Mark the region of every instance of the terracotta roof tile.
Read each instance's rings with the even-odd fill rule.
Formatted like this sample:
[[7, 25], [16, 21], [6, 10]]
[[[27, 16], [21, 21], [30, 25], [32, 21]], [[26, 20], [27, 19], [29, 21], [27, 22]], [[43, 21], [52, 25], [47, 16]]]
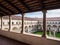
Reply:
[[[26, 17], [23, 19], [33, 21], [40, 21], [38, 20], [43, 21], [43, 18], [34, 18]], [[60, 21], [60, 17], [50, 17], [45, 19], [48, 21]], [[12, 16], [12, 19], [15, 20], [21, 20], [23, 18], [20, 16]], [[7, 16], [2, 17], [5, 19], [6, 19], [10, 18]]]

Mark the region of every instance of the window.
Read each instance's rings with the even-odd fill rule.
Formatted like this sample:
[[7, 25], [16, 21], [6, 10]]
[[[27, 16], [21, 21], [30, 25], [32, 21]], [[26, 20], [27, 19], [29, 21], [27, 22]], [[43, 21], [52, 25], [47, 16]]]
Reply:
[[4, 21], [3, 24], [4, 26]]
[[18, 22], [15, 23], [18, 24]]
[[12, 25], [14, 25], [14, 22], [12, 22]]
[[60, 25], [60, 22], [59, 23]]

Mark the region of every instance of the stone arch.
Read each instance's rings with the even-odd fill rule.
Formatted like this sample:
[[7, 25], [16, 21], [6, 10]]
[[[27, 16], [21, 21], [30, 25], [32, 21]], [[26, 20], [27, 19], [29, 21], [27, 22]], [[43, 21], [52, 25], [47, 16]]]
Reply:
[[8, 28], [4, 28], [4, 30], [8, 31], [10, 29]]
[[47, 25], [47, 30], [50, 30], [51, 29], [51, 25]]
[[37, 31], [42, 31], [42, 25], [38, 25], [37, 29], [39, 30]]
[[58, 26], [54, 25], [52, 26], [56, 28]]
[[38, 29], [40, 29], [41, 25], [38, 25]]
[[47, 25], [47, 27], [51, 27], [51, 25]]
[[17, 27], [13, 27], [12, 30], [18, 30], [18, 28]]
[[25, 32], [28, 32], [28, 26], [25, 26]]
[[60, 25], [59, 25], [57, 31], [58, 29], [59, 34], [60, 32]]
[[31, 28], [30, 24], [29, 27], [30, 28]]
[[57, 26], [55, 25], [54, 24], [51, 28], [50, 32], [49, 30], [50, 36], [55, 36], [53, 37], [57, 36], [55, 35], [57, 30]]
[[29, 27], [27, 26], [25, 26], [25, 29]]

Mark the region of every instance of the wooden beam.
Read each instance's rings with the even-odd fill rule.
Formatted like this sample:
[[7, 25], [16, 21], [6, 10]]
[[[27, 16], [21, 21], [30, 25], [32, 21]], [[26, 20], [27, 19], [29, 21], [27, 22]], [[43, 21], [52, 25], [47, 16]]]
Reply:
[[6, 16], [4, 14], [0, 12], [0, 16]]
[[5, 0], [5, 1], [17, 10], [18, 10], [19, 13], [22, 13], [22, 11], [17, 7], [9, 1], [7, 0]]
[[21, 4], [25, 6], [29, 11], [31, 11], [30, 7], [23, 1], [25, 0], [19, 0]]
[[46, 6], [56, 5], [60, 4], [60, 2], [56, 2], [54, 3], [48, 3], [44, 5]]
[[59, 5], [55, 6], [57, 5], [51, 6], [46, 6], [45, 8], [48, 10], [59, 9], [60, 9], [60, 3]]
[[43, 16], [43, 33], [42, 37], [45, 37], [46, 39], [46, 13], [47, 11], [46, 10], [42, 10]]
[[8, 15], [8, 13], [2, 10], [0, 10], [0, 14], [2, 11], [3, 14]]
[[55, 0], [53, 1], [45, 1], [42, 3], [46, 4], [51, 3], [60, 2], [60, 0]]
[[9, 11], [10, 13], [14, 13], [14, 12], [10, 10], [1, 4], [0, 3], [0, 7], [1, 7]]
[[43, 0], [40, 1], [40, 0], [37, 1], [41, 4], [39, 5], [41, 8], [41, 10], [44, 10], [45, 8], [45, 4], [43, 2], [45, 1]]

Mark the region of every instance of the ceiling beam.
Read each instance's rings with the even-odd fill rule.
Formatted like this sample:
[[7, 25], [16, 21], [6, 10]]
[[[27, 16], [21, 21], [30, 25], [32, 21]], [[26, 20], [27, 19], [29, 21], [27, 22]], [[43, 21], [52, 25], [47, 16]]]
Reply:
[[51, 6], [48, 6], [44, 7], [48, 10], [56, 9], [60, 9], [60, 5], [56, 5], [58, 6], [55, 5], [53, 6], [49, 7]]
[[17, 7], [10, 2], [11, 1], [6, 0], [5, 1], [17, 10], [18, 10], [18, 13], [22, 13], [22, 11]]
[[1, 7], [9, 11], [10, 13], [14, 13], [14, 12], [10, 10], [1, 4], [0, 3], [0, 7]]
[[0, 12], [2, 12], [6, 15], [10, 15], [8, 13], [0, 9]]
[[59, 3], [60, 5], [60, 2], [54, 2], [52, 3], [46, 3], [45, 6], [57, 5], [56, 4], [58, 5]]
[[60, 2], [60, 0], [54, 0], [56, 1], [46, 2], [45, 1], [42, 3], [46, 4], [51, 3]]
[[41, 10], [45, 9], [45, 4], [43, 2], [45, 1], [43, 0], [40, 1], [40, 0], [37, 1], [41, 4], [39, 5], [41, 8]]
[[0, 12], [0, 16], [5, 16], [5, 14], [1, 13]]
[[25, 0], [19, 0], [20, 3], [24, 6], [30, 11], [31, 11], [30, 7], [23, 1]]

